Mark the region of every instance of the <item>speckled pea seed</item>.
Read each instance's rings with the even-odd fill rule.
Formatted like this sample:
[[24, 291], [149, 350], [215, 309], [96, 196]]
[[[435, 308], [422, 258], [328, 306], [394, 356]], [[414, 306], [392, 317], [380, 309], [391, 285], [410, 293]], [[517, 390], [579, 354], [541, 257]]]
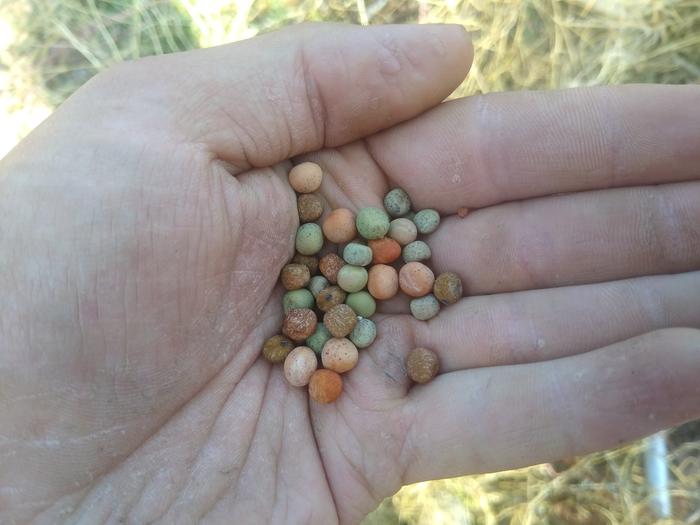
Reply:
[[315, 223], [306, 223], [299, 226], [296, 235], [295, 245], [298, 252], [304, 255], [314, 255], [323, 247], [323, 234], [320, 226]]
[[357, 232], [366, 239], [378, 239], [384, 237], [388, 231], [390, 223], [388, 215], [382, 210], [378, 208], [368, 207], [360, 210], [357, 215], [356, 222]]
[[311, 276], [315, 275], [317, 273], [319, 265], [319, 261], [317, 257], [313, 256], [309, 256], [296, 253], [292, 259], [291, 263], [298, 264], [304, 264], [309, 270]]
[[407, 218], [398, 218], [391, 221], [388, 236], [398, 242], [402, 247], [416, 240], [417, 236], [417, 228], [413, 222]]
[[417, 212], [413, 220], [419, 233], [424, 234], [428, 234], [434, 232], [440, 224], [440, 216], [436, 210], [430, 209], [424, 209]]
[[437, 374], [439, 370], [439, 360], [437, 355], [432, 351], [425, 348], [419, 347], [412, 350], [408, 355], [406, 359], [406, 367], [408, 375], [415, 383], [426, 383], [433, 379]]
[[369, 318], [376, 312], [376, 300], [365, 290], [349, 294], [346, 299], [345, 304], [351, 307], [358, 316]]
[[418, 240], [412, 242], [404, 247], [402, 252], [403, 258], [405, 262], [423, 261], [429, 259], [431, 256], [431, 251], [428, 245], [424, 241]]
[[316, 402], [324, 404], [331, 403], [337, 399], [341, 395], [343, 388], [343, 381], [341, 376], [336, 372], [326, 369], [317, 369], [311, 377], [308, 389], [310, 398]]
[[320, 291], [329, 286], [329, 281], [323, 276], [313, 276], [310, 280], [308, 288], [314, 297], [316, 297]]
[[349, 336], [349, 338], [357, 348], [362, 349], [366, 348], [373, 343], [377, 335], [376, 326], [372, 320], [362, 317], [360, 317], [356, 325], [353, 329]]
[[299, 264], [287, 264], [282, 269], [280, 277], [283, 287], [287, 290], [296, 290], [302, 288], [308, 284], [310, 279], [310, 274], [309, 270], [305, 265]]
[[321, 168], [318, 164], [311, 162], [303, 162], [293, 167], [290, 171], [288, 176], [290, 184], [295, 191], [299, 193], [311, 193], [317, 190], [321, 184], [323, 176], [323, 172]]
[[439, 313], [440, 307], [439, 303], [434, 295], [430, 294], [423, 297], [412, 299], [409, 305], [411, 313], [416, 319], [425, 321], [434, 317]]
[[373, 254], [372, 249], [365, 245], [355, 242], [351, 242], [344, 247], [343, 254], [343, 258], [345, 262], [351, 265], [362, 266], [368, 266], [372, 261]]
[[323, 212], [323, 202], [316, 194], [301, 194], [297, 199], [297, 204], [299, 219], [301, 223], [306, 223], [315, 221], [319, 219]]
[[336, 338], [347, 336], [353, 329], [357, 323], [357, 316], [351, 307], [346, 304], [341, 304], [333, 307], [324, 314], [323, 323], [330, 333]]
[[284, 294], [282, 302], [285, 315], [291, 310], [297, 308], [313, 308], [315, 304], [315, 299], [309, 290], [303, 289], [289, 291]]
[[307, 385], [311, 377], [318, 367], [318, 360], [313, 350], [305, 346], [300, 346], [293, 349], [287, 356], [284, 362], [284, 375], [288, 382], [293, 386], [299, 387]]
[[318, 323], [316, 330], [312, 335], [308, 337], [305, 344], [315, 352], [320, 355], [323, 347], [326, 341], [332, 337], [332, 335], [328, 330], [323, 323]]
[[319, 293], [316, 297], [316, 305], [322, 312], [326, 312], [338, 304], [343, 304], [348, 294], [338, 286], [334, 285], [323, 289]]
[[357, 348], [349, 339], [343, 337], [341, 338], [332, 338], [327, 341], [323, 348], [321, 356], [323, 365], [326, 369], [332, 370], [338, 373], [344, 373], [355, 367], [358, 361], [359, 355]]
[[402, 188], [394, 188], [385, 195], [384, 200], [384, 206], [388, 214], [393, 217], [401, 217], [410, 211], [411, 203], [409, 196]]
[[345, 261], [335, 253], [329, 253], [320, 258], [319, 264], [319, 270], [328, 280], [332, 284], [336, 284], [339, 270], [345, 265]]
[[275, 363], [279, 363], [285, 360], [285, 359], [294, 347], [294, 345], [290, 339], [282, 335], [275, 335], [264, 342], [262, 353], [264, 358], [270, 362]]
[[360, 266], [346, 265], [339, 270], [337, 279], [339, 286], [344, 290], [351, 293], [360, 291], [366, 286], [368, 279], [368, 273], [366, 269]]
[[458, 275], [452, 272], [446, 272], [441, 274], [437, 277], [433, 286], [433, 293], [440, 302], [447, 305], [456, 303], [463, 296], [463, 289], [462, 282]]
[[282, 329], [282, 333], [291, 340], [297, 342], [301, 342], [308, 338], [315, 331], [317, 324], [317, 317], [313, 310], [305, 308], [291, 309], [284, 317]]

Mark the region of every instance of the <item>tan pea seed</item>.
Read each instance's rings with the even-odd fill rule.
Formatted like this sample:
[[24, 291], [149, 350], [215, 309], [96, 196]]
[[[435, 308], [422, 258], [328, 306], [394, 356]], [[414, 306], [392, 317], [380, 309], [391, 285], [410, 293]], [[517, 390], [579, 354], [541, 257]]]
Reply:
[[317, 190], [320, 186], [322, 181], [323, 175], [322, 169], [319, 165], [312, 162], [304, 162], [293, 167], [289, 173], [289, 180], [290, 184], [295, 191], [299, 193], [311, 193]]
[[286, 358], [284, 364], [284, 371], [285, 377], [289, 383], [293, 386], [299, 387], [307, 385], [311, 377], [318, 367], [318, 361], [315, 353], [311, 348], [304, 346], [300, 346], [293, 349]]
[[340, 373], [344, 373], [355, 367], [358, 361], [359, 353], [355, 345], [349, 339], [343, 338], [332, 338], [327, 341], [324, 346], [321, 354], [323, 366], [327, 369]]

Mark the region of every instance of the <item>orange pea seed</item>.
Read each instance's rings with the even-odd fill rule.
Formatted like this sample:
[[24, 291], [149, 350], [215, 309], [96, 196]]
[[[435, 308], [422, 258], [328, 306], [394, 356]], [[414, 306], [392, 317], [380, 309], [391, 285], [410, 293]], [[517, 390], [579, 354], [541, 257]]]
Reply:
[[420, 297], [430, 293], [435, 280], [433, 272], [425, 265], [419, 262], [410, 262], [401, 267], [399, 274], [399, 284], [402, 291], [412, 297]]
[[322, 169], [319, 165], [312, 162], [304, 162], [293, 167], [289, 173], [289, 183], [296, 192], [305, 194], [315, 192], [320, 186], [322, 181], [323, 175]]
[[399, 284], [398, 273], [393, 267], [383, 264], [378, 264], [371, 267], [369, 271], [368, 284], [368, 292], [375, 298], [381, 300], [386, 300], [392, 298], [398, 292]]
[[343, 381], [341, 376], [336, 372], [326, 369], [319, 369], [314, 372], [309, 382], [309, 396], [316, 402], [325, 404], [334, 402], [340, 395], [343, 389]]
[[386, 237], [368, 241], [368, 246], [372, 249], [373, 257], [372, 263], [377, 264], [389, 264], [395, 261], [400, 257], [402, 252], [400, 244], [396, 240]]
[[346, 243], [354, 239], [357, 235], [354, 213], [348, 209], [342, 208], [338, 208], [331, 212], [324, 221], [322, 226], [323, 232], [327, 239], [334, 243]]

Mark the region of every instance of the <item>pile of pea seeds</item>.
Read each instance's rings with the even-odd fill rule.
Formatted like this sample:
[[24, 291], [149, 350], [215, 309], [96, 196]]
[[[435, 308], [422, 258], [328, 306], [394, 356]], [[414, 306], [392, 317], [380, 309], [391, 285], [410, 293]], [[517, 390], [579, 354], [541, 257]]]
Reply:
[[[359, 350], [369, 348], [377, 336], [377, 326], [371, 319], [377, 308], [377, 301], [388, 300], [402, 292], [410, 297], [410, 311], [414, 318], [425, 321], [437, 315], [441, 305], [453, 304], [462, 297], [462, 282], [455, 273], [447, 272], [436, 276], [425, 263], [431, 256], [429, 245], [416, 237], [434, 232], [440, 223], [440, 214], [431, 208], [412, 212], [410, 198], [402, 188], [391, 189], [384, 198], [384, 209], [370, 207], [361, 209], [357, 213], [345, 208], [334, 209], [318, 224], [324, 212], [323, 200], [314, 193], [320, 188], [323, 177], [322, 167], [310, 161], [293, 166], [289, 173], [289, 182], [296, 192], [300, 225], [295, 238], [296, 255], [281, 271], [280, 280], [286, 291], [283, 298], [284, 319], [281, 333], [268, 339], [263, 346], [262, 355], [272, 363], [284, 363], [284, 375], [291, 386], [308, 387], [310, 398], [319, 403], [331, 403], [341, 395], [343, 388], [342, 374], [354, 368], [360, 356]], [[426, 348], [415, 348], [406, 357], [406, 372], [413, 381], [424, 384], [438, 373], [439, 363], [436, 353]], [[317, 257], [327, 247], [326, 241], [339, 248]]]

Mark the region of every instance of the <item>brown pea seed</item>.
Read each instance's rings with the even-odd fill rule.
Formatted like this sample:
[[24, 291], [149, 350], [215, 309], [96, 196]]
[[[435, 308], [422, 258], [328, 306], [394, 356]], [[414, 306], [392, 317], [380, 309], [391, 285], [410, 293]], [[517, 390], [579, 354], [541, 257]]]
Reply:
[[310, 397], [316, 402], [325, 404], [334, 402], [340, 395], [343, 389], [343, 381], [341, 376], [336, 372], [326, 369], [318, 369], [311, 377], [308, 388]]
[[282, 333], [291, 340], [297, 342], [301, 342], [314, 333], [317, 325], [317, 319], [314, 311], [306, 308], [291, 309], [286, 315], [283, 322]]
[[344, 303], [348, 294], [338, 286], [330, 286], [320, 291], [316, 298], [316, 302], [317, 306], [322, 312], [326, 312], [335, 306]]
[[463, 296], [463, 288], [461, 280], [458, 275], [452, 272], [446, 272], [439, 275], [436, 279], [433, 286], [433, 293], [440, 302], [444, 304], [454, 304]]
[[311, 162], [303, 162], [293, 167], [290, 171], [288, 176], [290, 184], [295, 191], [299, 193], [311, 193], [319, 189], [322, 181], [323, 173], [321, 168], [318, 164]]
[[340, 270], [346, 263], [341, 257], [334, 253], [329, 253], [320, 258], [319, 264], [319, 268], [321, 272], [331, 284], [336, 284], [338, 273]]
[[314, 256], [308, 256], [297, 253], [292, 257], [291, 263], [296, 264], [302, 264], [308, 268], [311, 276], [313, 276], [317, 273], [319, 266], [319, 259]]
[[341, 338], [347, 336], [353, 329], [357, 323], [357, 316], [352, 308], [345, 304], [341, 304], [334, 306], [326, 312], [323, 318], [323, 324], [335, 338]]
[[439, 369], [439, 361], [437, 355], [432, 351], [423, 347], [419, 347], [412, 350], [408, 355], [406, 359], [406, 367], [408, 375], [415, 383], [426, 383], [433, 379], [437, 374]]
[[310, 272], [307, 266], [300, 264], [286, 264], [281, 271], [280, 277], [283, 287], [287, 290], [296, 290], [305, 287], [308, 283], [310, 279]]
[[275, 335], [264, 342], [262, 353], [264, 358], [273, 363], [279, 363], [283, 361], [294, 347], [294, 345], [290, 339], [282, 335]]
[[323, 212], [323, 202], [316, 194], [303, 194], [298, 196], [297, 203], [298, 213], [301, 224], [302, 223], [312, 222], [318, 220], [321, 216]]

